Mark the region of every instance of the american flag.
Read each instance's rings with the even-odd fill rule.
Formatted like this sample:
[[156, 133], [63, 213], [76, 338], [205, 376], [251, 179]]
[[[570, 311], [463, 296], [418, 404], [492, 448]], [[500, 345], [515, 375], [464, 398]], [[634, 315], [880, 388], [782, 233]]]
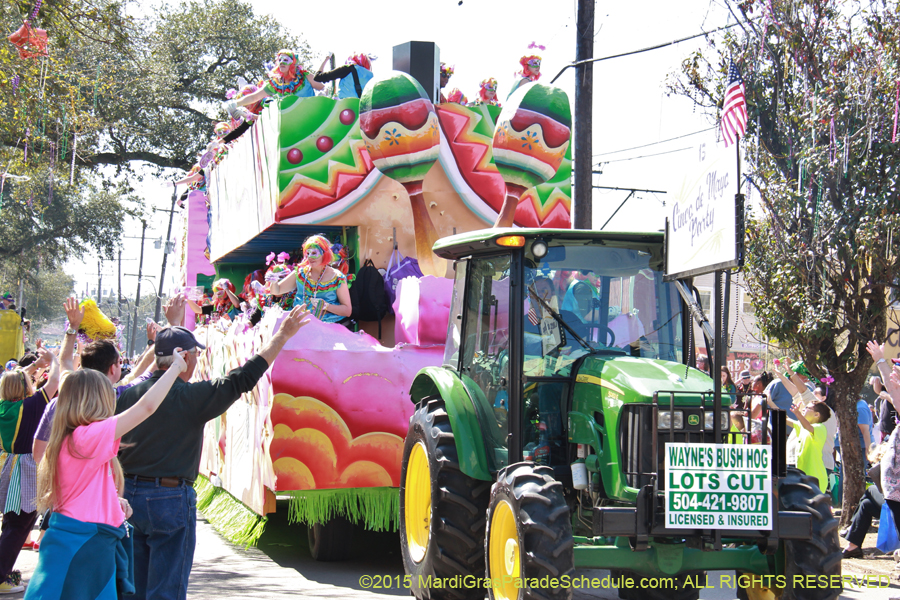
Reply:
[[747, 115], [744, 84], [741, 76], [733, 61], [730, 61], [721, 122], [721, 129], [725, 142], [726, 147], [737, 141], [738, 137], [743, 137], [746, 131]]
[[533, 304], [529, 309], [527, 315], [528, 319], [534, 326], [538, 326], [540, 323], [540, 318]]

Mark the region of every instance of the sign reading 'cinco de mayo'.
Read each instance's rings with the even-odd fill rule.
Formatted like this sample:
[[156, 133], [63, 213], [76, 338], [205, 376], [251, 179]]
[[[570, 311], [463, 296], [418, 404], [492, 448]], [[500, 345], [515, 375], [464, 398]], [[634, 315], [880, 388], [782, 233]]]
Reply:
[[733, 152], [703, 143], [697, 150], [698, 164], [686, 175], [681, 187], [675, 192], [675, 200], [667, 220], [667, 279], [685, 275], [706, 273], [736, 264], [738, 257], [737, 243], [738, 239], [734, 192], [737, 188], [736, 165]]

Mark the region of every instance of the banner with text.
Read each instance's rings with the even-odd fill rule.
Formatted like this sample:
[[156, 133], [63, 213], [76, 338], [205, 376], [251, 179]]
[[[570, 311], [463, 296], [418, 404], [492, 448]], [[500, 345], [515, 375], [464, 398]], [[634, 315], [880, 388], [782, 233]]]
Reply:
[[665, 451], [665, 477], [666, 527], [676, 529], [715, 529], [772, 530], [772, 499], [771, 446], [752, 445], [667, 443]]
[[667, 217], [666, 263], [666, 279], [674, 279], [680, 276], [697, 275], [737, 265], [739, 257], [737, 247], [735, 195], [737, 191], [737, 169], [734, 150], [711, 144], [701, 144], [697, 149], [697, 164], [686, 175], [679, 190], [674, 193], [675, 200]]

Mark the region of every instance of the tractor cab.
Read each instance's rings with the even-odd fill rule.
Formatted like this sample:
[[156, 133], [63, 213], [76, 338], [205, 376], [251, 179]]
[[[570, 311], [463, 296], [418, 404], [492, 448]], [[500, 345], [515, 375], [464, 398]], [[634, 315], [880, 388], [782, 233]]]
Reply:
[[[469, 233], [442, 240], [435, 249], [439, 255], [457, 260], [444, 365], [458, 372], [465, 387], [485, 409], [488, 470], [494, 471], [523, 459], [568, 470], [568, 417], [577, 383], [602, 380], [579, 372], [602, 370], [605, 362], [626, 357], [680, 363], [685, 353], [683, 346], [681, 300], [673, 285], [663, 281], [663, 239], [661, 234], [602, 234], [591, 239], [581, 231], [495, 231], [488, 241]], [[691, 368], [691, 377], [704, 392], [710, 390], [713, 382], [704, 374]], [[621, 368], [625, 377], [647, 361], [631, 361], [631, 368]]]

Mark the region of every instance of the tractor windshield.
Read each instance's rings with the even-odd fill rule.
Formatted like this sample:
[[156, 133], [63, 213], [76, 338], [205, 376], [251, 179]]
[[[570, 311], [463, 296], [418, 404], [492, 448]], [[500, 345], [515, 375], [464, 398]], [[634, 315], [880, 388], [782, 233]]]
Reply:
[[524, 375], [529, 376], [567, 376], [574, 361], [588, 353], [603, 353], [666, 359], [681, 362], [681, 331], [680, 302], [674, 289], [662, 281], [662, 264], [660, 244], [648, 244], [644, 247], [621, 243], [619, 248], [612, 242], [593, 244], [563, 242], [550, 247], [544, 257], [525, 256], [526, 305], [524, 324]]

